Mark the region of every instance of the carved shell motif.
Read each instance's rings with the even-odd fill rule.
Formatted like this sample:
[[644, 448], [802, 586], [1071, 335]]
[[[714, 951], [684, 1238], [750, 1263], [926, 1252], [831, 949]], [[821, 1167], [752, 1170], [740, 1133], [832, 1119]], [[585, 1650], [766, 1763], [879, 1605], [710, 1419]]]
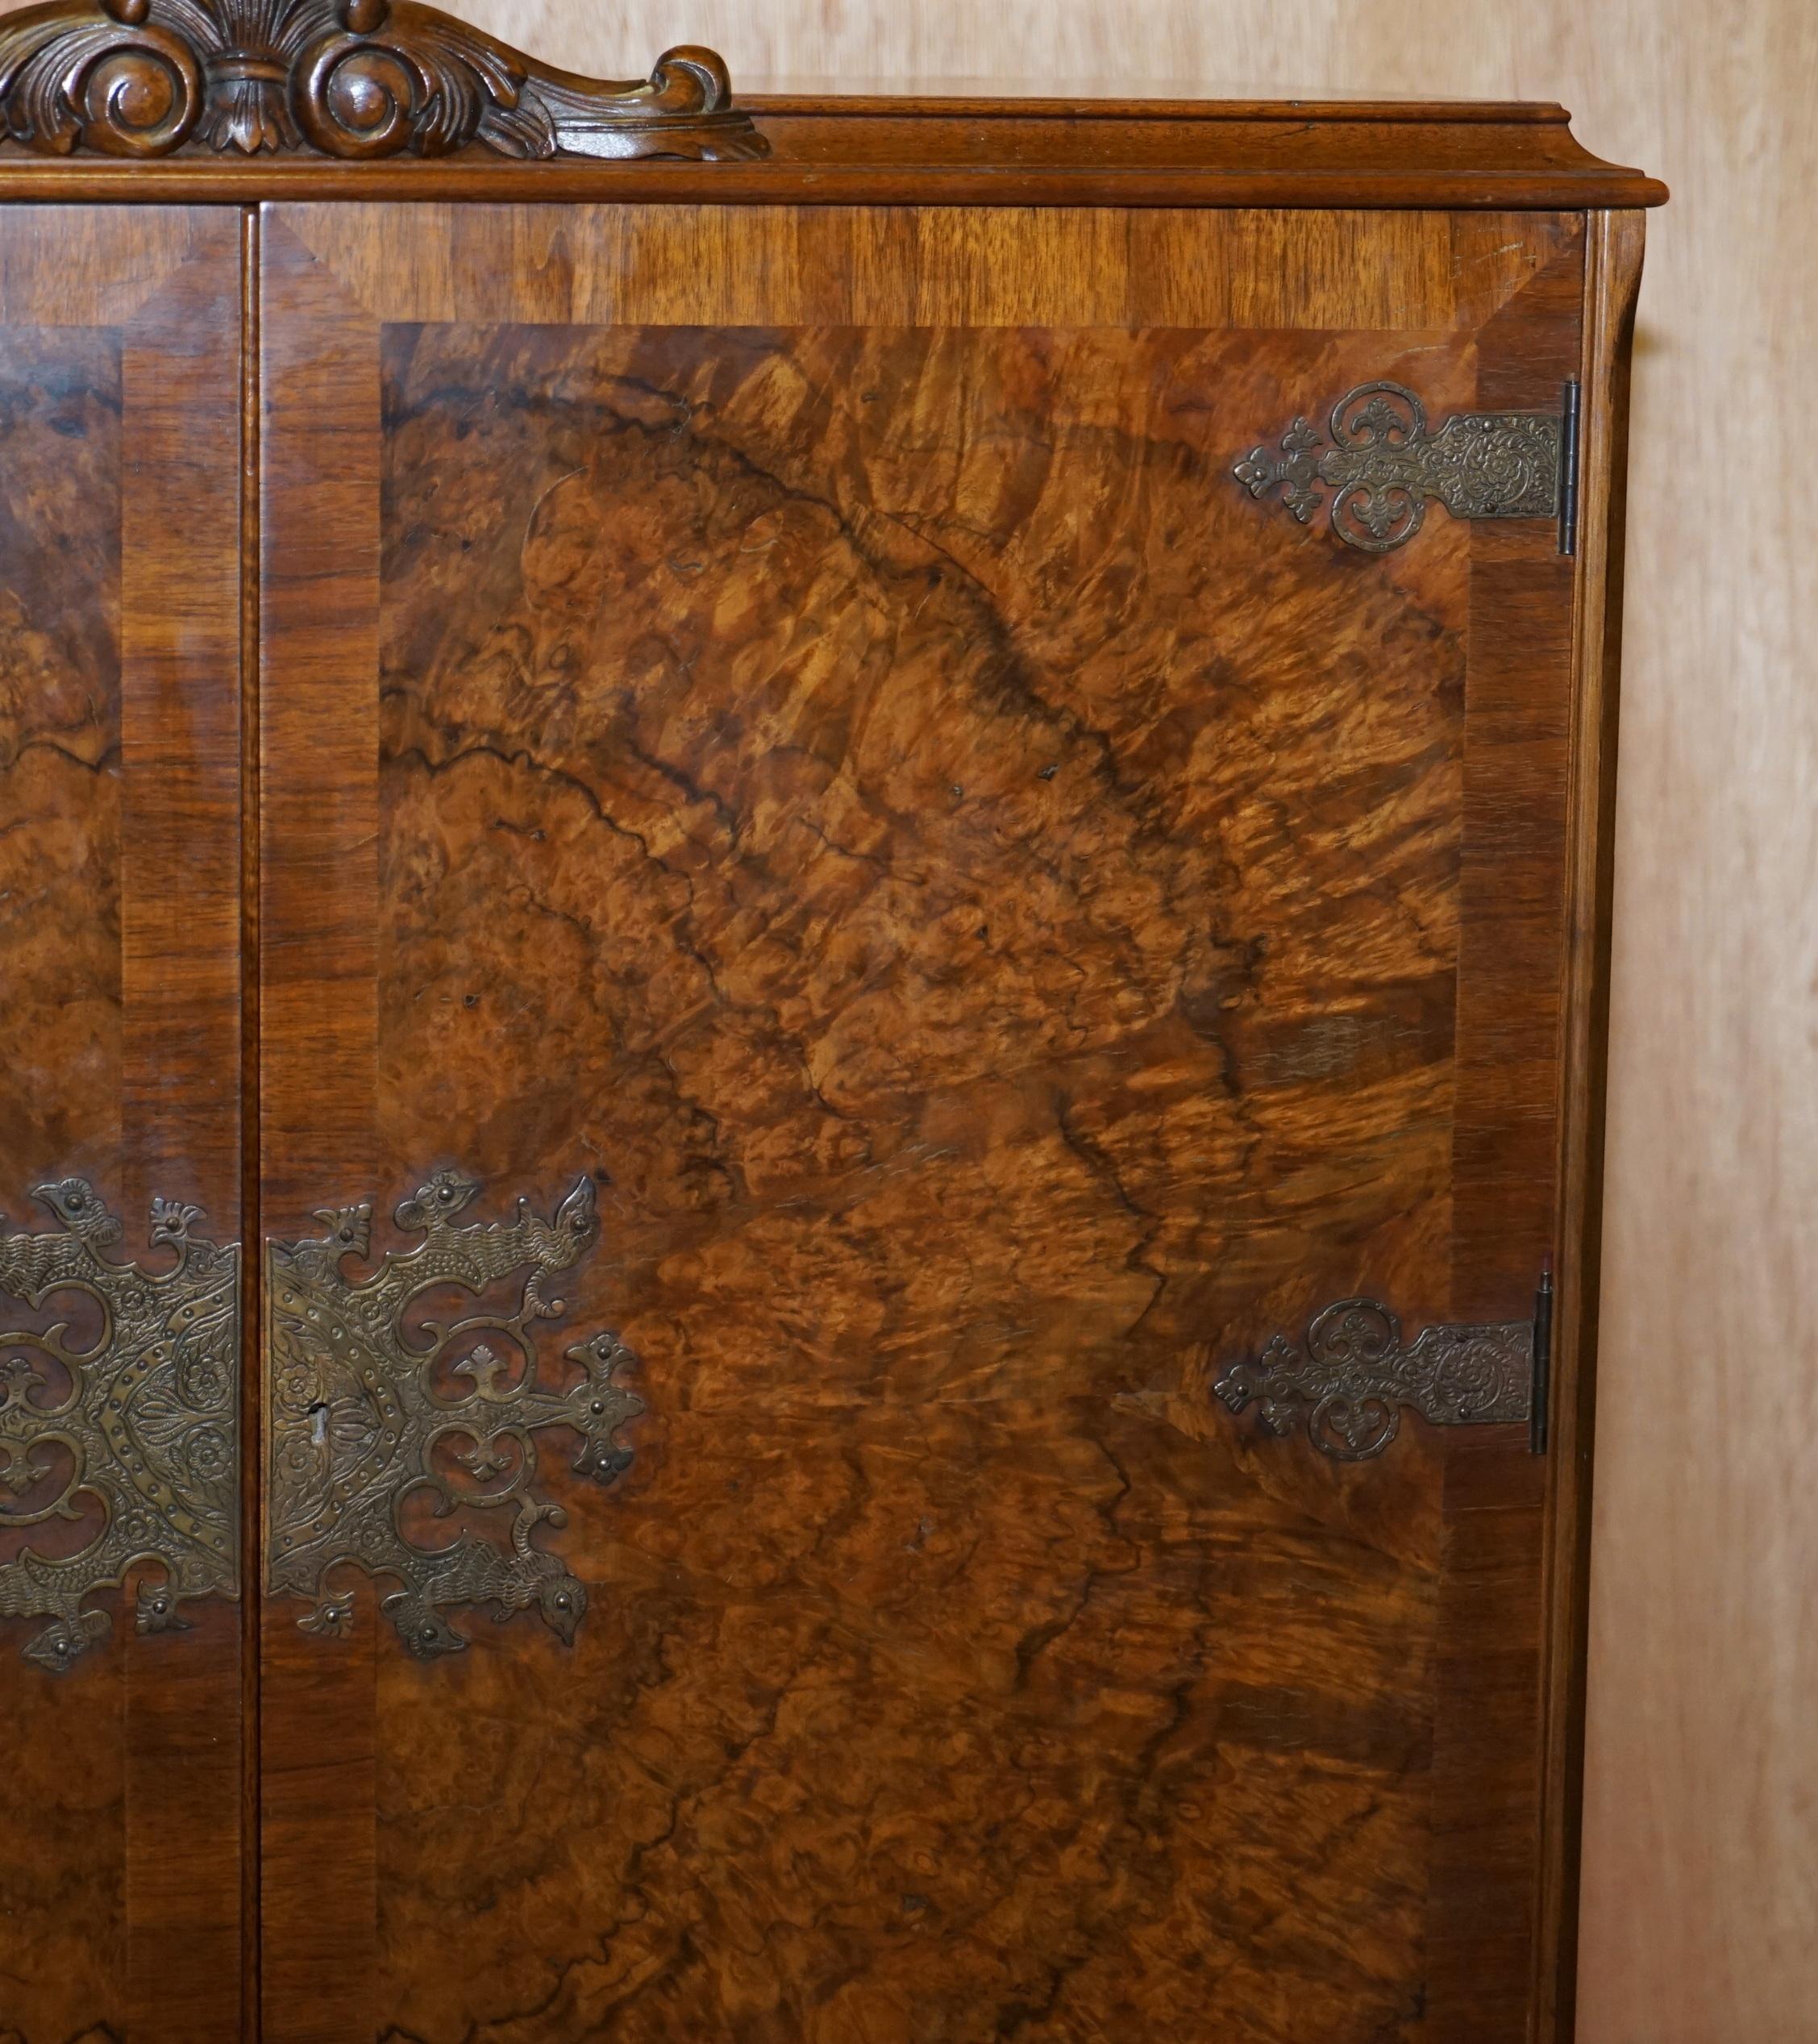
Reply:
[[158, 157], [190, 146], [252, 153], [307, 149], [340, 159], [443, 156], [476, 144], [510, 156], [751, 158], [768, 153], [747, 116], [734, 110], [726, 68], [713, 52], [684, 46], [666, 53], [647, 82], [593, 81], [538, 65], [476, 28], [410, 0], [51, 0], [0, 20], [0, 106], [7, 139], [36, 152], [64, 155], [81, 148], [119, 157]]

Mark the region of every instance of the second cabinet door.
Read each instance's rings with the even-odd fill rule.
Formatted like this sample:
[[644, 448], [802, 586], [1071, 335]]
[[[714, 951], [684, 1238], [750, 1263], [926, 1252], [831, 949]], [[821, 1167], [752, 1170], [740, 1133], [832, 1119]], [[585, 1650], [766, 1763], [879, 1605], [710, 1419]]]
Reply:
[[1296, 417], [1326, 439], [1333, 401], [1458, 411], [1558, 409], [1579, 357], [1583, 223], [1566, 217], [341, 205], [269, 207], [262, 224], [262, 1305], [266, 1335], [263, 1973], [268, 2044], [712, 2039], [1514, 2040], [1526, 2036], [1537, 1937], [1546, 1460], [1529, 1447], [1534, 1293], [1556, 1231], [1572, 573], [1547, 516], [1473, 522], [1382, 499], [1346, 542], [1296, 489]]

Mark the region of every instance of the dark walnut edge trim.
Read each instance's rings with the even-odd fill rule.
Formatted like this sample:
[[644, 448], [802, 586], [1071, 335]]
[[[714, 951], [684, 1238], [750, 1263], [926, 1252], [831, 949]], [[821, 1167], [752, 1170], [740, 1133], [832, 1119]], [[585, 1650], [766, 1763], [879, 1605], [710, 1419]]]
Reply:
[[438, 158], [472, 148], [519, 159], [751, 158], [767, 151], [747, 115], [734, 107], [727, 70], [714, 52], [685, 46], [664, 55], [648, 81], [593, 81], [539, 64], [469, 25], [412, 0], [51, 0], [0, 21], [0, 106], [6, 140], [44, 156], [84, 153], [140, 160], [211, 152], [253, 158], [297, 152], [356, 162], [408, 154]]

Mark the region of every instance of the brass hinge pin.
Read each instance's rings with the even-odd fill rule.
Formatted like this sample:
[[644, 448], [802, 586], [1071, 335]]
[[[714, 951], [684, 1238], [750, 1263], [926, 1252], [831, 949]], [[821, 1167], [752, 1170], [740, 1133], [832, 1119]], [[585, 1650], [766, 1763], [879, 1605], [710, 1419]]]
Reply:
[[1560, 526], [1559, 551], [1565, 556], [1575, 556], [1578, 546], [1580, 456], [1580, 385], [1576, 379], [1567, 379], [1563, 386], [1561, 438]]
[[1530, 1409], [1530, 1444], [1533, 1453], [1542, 1455], [1547, 1451], [1550, 1430], [1550, 1358], [1554, 1291], [1551, 1256], [1546, 1258], [1536, 1296], [1533, 1322], [1532, 1397]]

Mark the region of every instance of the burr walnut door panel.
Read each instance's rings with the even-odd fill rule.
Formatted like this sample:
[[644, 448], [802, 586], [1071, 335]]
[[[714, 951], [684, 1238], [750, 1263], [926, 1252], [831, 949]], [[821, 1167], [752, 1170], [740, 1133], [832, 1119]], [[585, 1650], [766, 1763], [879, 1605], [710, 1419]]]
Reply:
[[[1433, 428], [1458, 410], [1558, 410], [1579, 359], [1583, 224], [1567, 217], [418, 206], [277, 206], [262, 230], [262, 1222], [268, 1406], [261, 1696], [264, 2034], [272, 2044], [1167, 2038], [1221, 2044], [1498, 2044], [1525, 2038], [1542, 1945], [1548, 1459], [1531, 1451], [1525, 1384], [1462, 1426], [1358, 1398], [1315, 1412], [1321, 1308], [1370, 1297], [1421, 1333], [1462, 1324], [1520, 1349], [1558, 1229], [1574, 572], [1551, 517], [1456, 521], [1435, 504], [1407, 544], [1375, 552], [1242, 486], [1233, 464], [1369, 382], [1415, 389]], [[1389, 1337], [1353, 1316], [1353, 1361]]]
[[239, 541], [241, 220], [232, 211], [13, 206], [0, 209], [0, 2038], [17, 2044], [131, 2037], [135, 2044], [232, 2044], [241, 2034], [241, 1704], [236, 1251], [239, 1232]]

